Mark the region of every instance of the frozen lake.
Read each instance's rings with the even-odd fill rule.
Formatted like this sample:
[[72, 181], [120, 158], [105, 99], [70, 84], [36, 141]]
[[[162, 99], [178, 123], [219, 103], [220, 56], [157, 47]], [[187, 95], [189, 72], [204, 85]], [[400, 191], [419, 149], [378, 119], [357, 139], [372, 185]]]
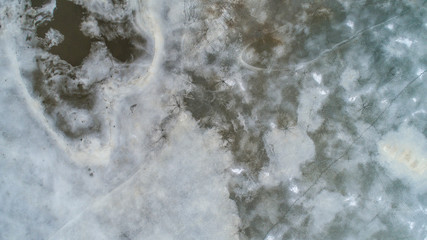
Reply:
[[427, 239], [427, 2], [423, 0], [320, 0], [228, 0], [0, 0], [0, 239], [88, 239], [92, 240], [181, 239], [243, 240], [312, 239]]

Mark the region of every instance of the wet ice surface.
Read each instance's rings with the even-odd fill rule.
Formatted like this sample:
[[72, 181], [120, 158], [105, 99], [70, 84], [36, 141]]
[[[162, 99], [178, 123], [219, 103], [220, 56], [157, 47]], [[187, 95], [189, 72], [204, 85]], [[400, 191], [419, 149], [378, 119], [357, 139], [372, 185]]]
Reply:
[[427, 239], [427, 118], [426, 75], [427, 3], [421, 0], [393, 1], [197, 1], [121, 1], [15, 0], [0, 2], [0, 67], [1, 75], [0, 108], [2, 119], [0, 123], [0, 239], [371, 239]]

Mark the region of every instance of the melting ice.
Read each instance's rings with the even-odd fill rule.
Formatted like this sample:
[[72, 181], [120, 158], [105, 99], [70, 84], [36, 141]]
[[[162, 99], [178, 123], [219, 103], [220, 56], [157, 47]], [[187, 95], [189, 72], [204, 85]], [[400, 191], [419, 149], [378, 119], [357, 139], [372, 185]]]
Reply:
[[332, 239], [427, 239], [427, 138], [426, 59], [427, 47], [426, 2], [419, 0], [350, 1], [346, 0], [311, 1], [197, 0], [172, 1], [158, 0], [13, 0], [0, 2], [0, 132], [0, 239]]

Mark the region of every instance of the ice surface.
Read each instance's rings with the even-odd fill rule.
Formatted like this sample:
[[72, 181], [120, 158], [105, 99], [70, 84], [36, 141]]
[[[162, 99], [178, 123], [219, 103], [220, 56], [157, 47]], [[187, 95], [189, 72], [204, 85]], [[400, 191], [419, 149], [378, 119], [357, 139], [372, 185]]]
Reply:
[[338, 239], [426, 239], [427, 233], [427, 57], [426, 2], [421, 0], [350, 1], [346, 0], [310, 1], [122, 0], [13, 0], [0, 2], [0, 191], [0, 239]]
[[[269, 160], [269, 166], [262, 170], [260, 180], [263, 185], [268, 186], [272, 186], [279, 185], [281, 181], [291, 178], [301, 178], [299, 169], [301, 164], [312, 159], [315, 153], [314, 144], [305, 131], [296, 127], [292, 127], [286, 131], [282, 131], [275, 129], [268, 133], [265, 138]], [[304, 152], [300, 150], [304, 148]]]

